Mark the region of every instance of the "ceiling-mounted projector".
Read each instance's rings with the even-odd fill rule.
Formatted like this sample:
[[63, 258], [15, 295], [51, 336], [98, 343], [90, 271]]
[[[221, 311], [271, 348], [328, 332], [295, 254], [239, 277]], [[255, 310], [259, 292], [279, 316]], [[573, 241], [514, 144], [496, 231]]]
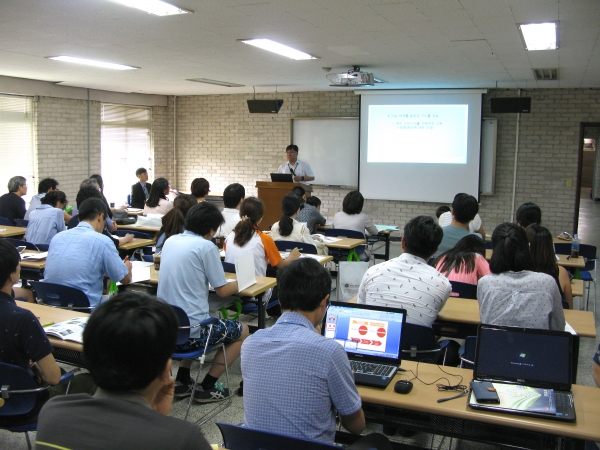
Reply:
[[362, 72], [359, 66], [354, 66], [352, 69], [345, 73], [332, 73], [327, 75], [326, 78], [331, 82], [330, 86], [339, 87], [351, 87], [370, 86], [374, 86], [376, 80], [373, 73]]

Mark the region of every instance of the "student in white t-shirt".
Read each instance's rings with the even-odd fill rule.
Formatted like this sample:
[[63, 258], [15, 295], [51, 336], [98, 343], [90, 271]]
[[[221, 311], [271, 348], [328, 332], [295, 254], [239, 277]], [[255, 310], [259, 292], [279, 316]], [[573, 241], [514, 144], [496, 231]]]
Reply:
[[225, 237], [229, 235], [233, 230], [235, 226], [241, 219], [239, 212], [241, 204], [245, 197], [245, 187], [238, 183], [234, 183], [227, 186], [223, 192], [223, 197], [224, 207], [222, 214], [225, 220], [217, 232], [215, 236]]

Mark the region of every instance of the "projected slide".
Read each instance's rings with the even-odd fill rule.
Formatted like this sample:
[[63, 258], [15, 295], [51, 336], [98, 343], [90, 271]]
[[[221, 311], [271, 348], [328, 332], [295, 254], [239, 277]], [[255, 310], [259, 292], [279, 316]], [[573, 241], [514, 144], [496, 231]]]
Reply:
[[441, 164], [467, 164], [468, 118], [469, 107], [465, 104], [443, 105], [432, 105], [370, 105], [368, 112], [368, 138], [367, 163], [418, 163]]
[[379, 321], [360, 319], [362, 318], [351, 317], [348, 332], [348, 340], [356, 342], [357, 348], [367, 350], [381, 352], [385, 352], [388, 333], [388, 322], [384, 321]]

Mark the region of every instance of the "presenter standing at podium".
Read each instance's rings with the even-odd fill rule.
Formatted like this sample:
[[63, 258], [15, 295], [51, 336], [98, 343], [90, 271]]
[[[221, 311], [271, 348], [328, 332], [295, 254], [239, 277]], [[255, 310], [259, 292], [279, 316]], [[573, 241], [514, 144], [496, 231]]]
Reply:
[[313, 171], [308, 163], [298, 160], [298, 146], [292, 144], [287, 146], [286, 153], [287, 162], [281, 164], [278, 169], [278, 173], [291, 173], [295, 182], [305, 182], [312, 181], [315, 179]]

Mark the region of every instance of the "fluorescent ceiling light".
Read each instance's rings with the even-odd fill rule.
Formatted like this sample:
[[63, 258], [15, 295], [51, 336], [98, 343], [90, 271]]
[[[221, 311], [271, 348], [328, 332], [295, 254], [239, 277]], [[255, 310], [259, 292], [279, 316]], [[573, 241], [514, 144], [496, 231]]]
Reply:
[[552, 22], [548, 23], [541, 23], [521, 24], [519, 27], [525, 42], [526, 49], [529, 51], [538, 50], [551, 50], [556, 49], [558, 44], [557, 33], [558, 28], [556, 23]]
[[292, 59], [297, 60], [319, 59], [319, 58], [285, 45], [268, 39], [240, 39], [239, 41], [280, 55], [285, 56]]
[[193, 11], [181, 8], [160, 0], [110, 0], [110, 1], [134, 8], [142, 10], [154, 15], [163, 16], [181, 14], [193, 13]]
[[210, 84], [228, 87], [244, 87], [244, 85], [229, 82], [223, 81], [214, 80], [203, 78], [197, 78], [195, 79], [187, 79], [187, 81], [199, 82], [200, 83]]
[[118, 70], [124, 70], [139, 69], [139, 67], [125, 65], [113, 63], [98, 61], [88, 59], [80, 58], [69, 56], [56, 56], [47, 58], [49, 59], [67, 62], [98, 67], [111, 69]]

